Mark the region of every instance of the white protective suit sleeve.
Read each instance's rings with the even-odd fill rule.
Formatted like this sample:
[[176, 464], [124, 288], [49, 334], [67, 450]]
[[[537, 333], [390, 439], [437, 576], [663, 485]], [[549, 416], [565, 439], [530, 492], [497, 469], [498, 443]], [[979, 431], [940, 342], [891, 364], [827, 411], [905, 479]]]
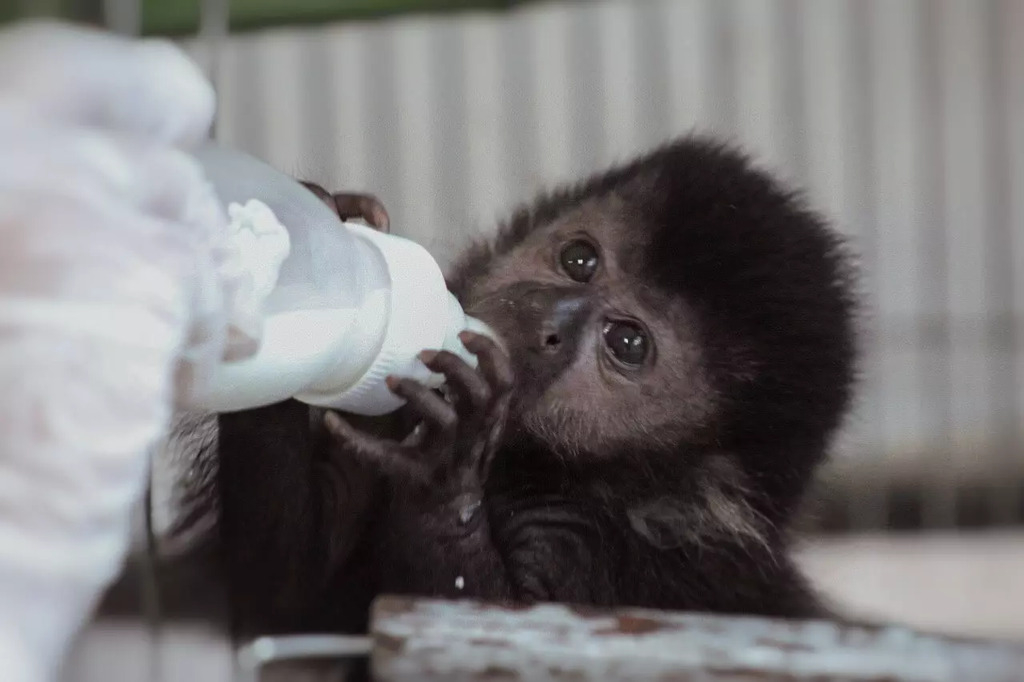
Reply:
[[184, 150], [206, 137], [214, 111], [214, 94], [198, 69], [172, 43], [133, 40], [55, 23], [32, 23], [0, 32], [0, 617], [0, 677], [7, 682], [34, 682], [55, 679], [66, 650], [123, 561], [128, 546], [130, 509], [143, 490], [148, 453], [166, 429], [181, 377], [202, 377], [202, 365], [255, 349], [257, 321], [247, 318], [235, 256], [226, 243], [226, 217], [193, 159]]

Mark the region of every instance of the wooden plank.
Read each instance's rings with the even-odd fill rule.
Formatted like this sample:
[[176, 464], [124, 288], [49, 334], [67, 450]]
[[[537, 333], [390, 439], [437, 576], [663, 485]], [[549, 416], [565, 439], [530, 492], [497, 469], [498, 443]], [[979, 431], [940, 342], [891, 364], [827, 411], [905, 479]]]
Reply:
[[823, 681], [864, 682], [1012, 682], [1024, 676], [1024, 646], [932, 636], [900, 627], [852, 627], [823, 621], [789, 622], [756, 618], [634, 610], [605, 611], [547, 604], [528, 608], [506, 608], [467, 601], [453, 602], [386, 597], [375, 602], [371, 630], [374, 646], [372, 664], [373, 678], [382, 682], [488, 680], [574, 680], [699, 680], [711, 682]]

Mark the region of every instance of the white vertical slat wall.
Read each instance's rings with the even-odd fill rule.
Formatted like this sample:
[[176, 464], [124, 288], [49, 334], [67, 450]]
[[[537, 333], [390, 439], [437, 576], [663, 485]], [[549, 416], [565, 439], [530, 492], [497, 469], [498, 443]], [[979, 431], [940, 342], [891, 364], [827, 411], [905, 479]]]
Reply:
[[[620, 0], [540, 4], [509, 12], [428, 16], [233, 35], [223, 47], [217, 77], [221, 100], [220, 134], [225, 142], [255, 153], [284, 170], [334, 189], [369, 189], [385, 200], [396, 231], [426, 244], [443, 261], [474, 235], [486, 234], [513, 205], [553, 182], [578, 177], [695, 128], [725, 136], [747, 147], [768, 166], [805, 187], [814, 203], [833, 218], [863, 256], [869, 317], [861, 401], [839, 445], [840, 465], [928, 478], [937, 486], [929, 512], [937, 523], [952, 513], [951, 480], [970, 477], [1006, 482], [1009, 467], [1024, 471], [1024, 351], [1024, 0]], [[1008, 513], [1016, 499], [1006, 490], [992, 499]]]

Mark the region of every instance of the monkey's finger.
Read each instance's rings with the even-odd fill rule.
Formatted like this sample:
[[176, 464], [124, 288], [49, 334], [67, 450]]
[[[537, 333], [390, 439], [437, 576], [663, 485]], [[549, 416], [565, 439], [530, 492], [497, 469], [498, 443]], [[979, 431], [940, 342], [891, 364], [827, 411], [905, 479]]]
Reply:
[[459, 419], [453, 407], [425, 385], [412, 379], [399, 379], [389, 376], [386, 381], [389, 388], [394, 394], [405, 400], [414, 411], [421, 416], [430, 432], [431, 444], [445, 450], [450, 449], [454, 442]]
[[308, 189], [333, 210], [335, 208], [333, 200], [329, 192], [321, 186], [315, 183], [304, 181], [300, 181], [301, 184]]
[[324, 415], [323, 422], [329, 434], [341, 443], [342, 447], [354, 456], [368, 462], [375, 463], [388, 474], [410, 477], [417, 480], [423, 480], [428, 477], [424, 466], [413, 457], [412, 452], [393, 442], [381, 440], [361, 432], [350, 425], [335, 412], [329, 411]]
[[421, 361], [432, 371], [443, 375], [446, 379], [446, 386], [455, 393], [458, 404], [468, 409], [468, 415], [475, 417], [483, 415], [489, 407], [492, 397], [492, 391], [485, 378], [462, 359], [449, 351], [424, 351], [420, 356]]
[[389, 216], [381, 201], [375, 195], [354, 193], [335, 193], [332, 197], [335, 210], [342, 219], [361, 218], [377, 230], [383, 233], [390, 233], [390, 227]]
[[473, 332], [465, 331], [458, 335], [464, 346], [478, 358], [481, 372], [490, 386], [495, 397], [507, 394], [513, 387], [515, 378], [509, 357], [493, 339]]
[[358, 455], [362, 455], [373, 450], [379, 450], [381, 446], [389, 446], [393, 444], [365, 433], [355, 428], [334, 411], [327, 411], [323, 417], [323, 423], [329, 435], [346, 449], [351, 451]]
[[401, 442], [402, 447], [418, 450], [424, 447], [428, 430], [426, 423], [421, 420]]
[[312, 192], [343, 220], [358, 218], [362, 219], [377, 230], [384, 233], [390, 233], [390, 225], [389, 216], [381, 201], [374, 195], [354, 193], [338, 193], [332, 194], [318, 184], [306, 181], [299, 182]]

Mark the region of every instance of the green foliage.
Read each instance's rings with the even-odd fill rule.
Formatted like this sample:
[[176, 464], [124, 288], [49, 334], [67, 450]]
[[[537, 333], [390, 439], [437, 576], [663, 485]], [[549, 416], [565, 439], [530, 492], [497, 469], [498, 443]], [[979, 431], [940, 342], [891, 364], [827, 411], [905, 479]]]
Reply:
[[[523, 4], [524, 0], [229, 0], [231, 28], [234, 32], [288, 24], [310, 24], [383, 17], [399, 14], [434, 13], [467, 10], [500, 10]], [[199, 26], [201, 0], [140, 0], [142, 9], [143, 33], [150, 35], [184, 35], [196, 33]], [[103, 0], [0, 0], [0, 22], [31, 16], [47, 16], [103, 24]]]

